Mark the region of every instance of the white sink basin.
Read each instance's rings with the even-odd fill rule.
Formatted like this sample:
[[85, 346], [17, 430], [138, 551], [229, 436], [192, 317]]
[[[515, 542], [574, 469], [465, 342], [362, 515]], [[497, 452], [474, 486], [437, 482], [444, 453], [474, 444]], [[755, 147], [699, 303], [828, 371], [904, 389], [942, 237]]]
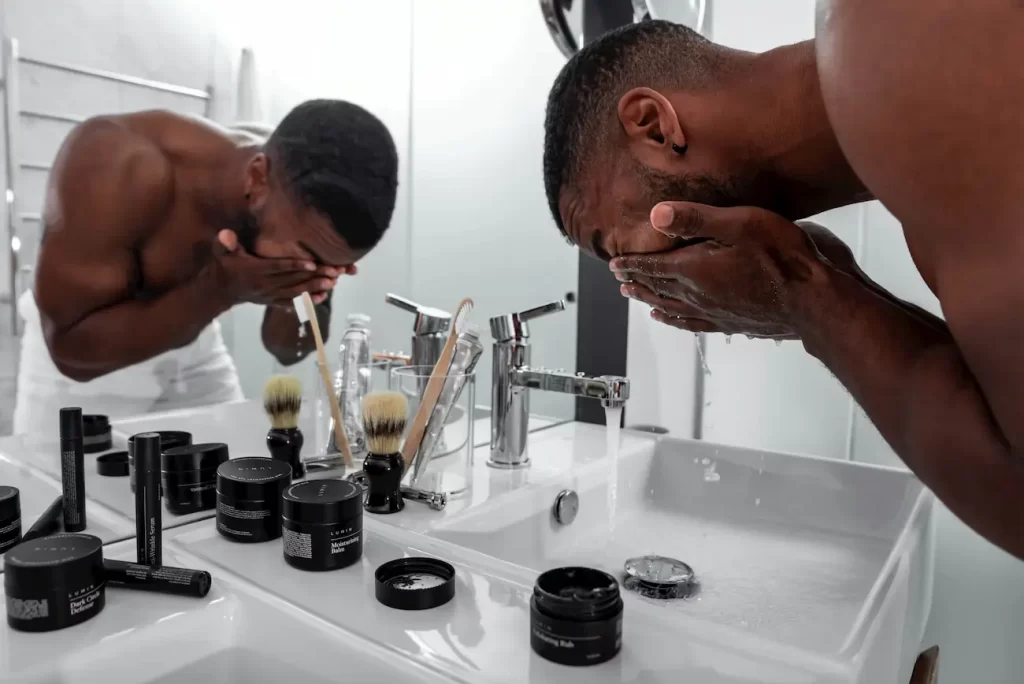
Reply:
[[[75, 627], [43, 634], [19, 633], [4, 624], [0, 629], [0, 681], [21, 684], [168, 684], [180, 682], [303, 682], [325, 684], [342, 680], [356, 682], [412, 682], [437, 683], [447, 681], [412, 662], [394, 658], [386, 650], [350, 635], [244, 582], [229, 573], [172, 548], [164, 548], [166, 564], [212, 571], [214, 581], [210, 594], [203, 599], [161, 595], [107, 587], [106, 606], [99, 615]], [[105, 557], [129, 559], [135, 554], [133, 541], [105, 548]]]
[[[598, 684], [625, 682], [669, 684], [685, 681], [707, 684], [761, 684], [768, 681], [790, 684], [829, 684], [845, 681], [833, 663], [809, 661], [793, 651], [759, 646], [743, 639], [732, 640], [696, 624], [678, 624], [626, 607], [622, 653], [615, 660], [595, 667], [571, 668], [545, 661], [530, 650], [529, 600], [535, 573], [510, 568], [478, 554], [383, 523], [379, 517], [365, 516], [365, 535], [362, 561], [346, 569], [321, 573], [298, 571], [283, 561], [281, 540], [260, 544], [238, 544], [222, 538], [210, 520], [181, 528], [168, 534], [169, 545], [201, 558], [206, 566], [229, 568], [246, 580], [315, 617], [343, 629], [347, 640], [362, 640], [389, 650], [393, 661], [415, 663], [452, 681], [478, 684], [482, 682]], [[446, 605], [430, 610], [408, 612], [386, 608], [374, 599], [374, 570], [383, 563], [400, 557], [425, 555], [444, 558], [456, 568], [456, 597]], [[374, 681], [346, 675], [344, 681]]]
[[[821, 459], [744, 450], [681, 440], [644, 438], [625, 432], [617, 462], [605, 457], [550, 479], [546, 485], [527, 487], [437, 523], [427, 534], [534, 571], [575, 564], [600, 567], [621, 577], [625, 559], [650, 554], [668, 556], [691, 564], [702, 586], [698, 595], [688, 600], [663, 601], [636, 599], [684, 619], [712, 623], [832, 660], [855, 664], [876, 641], [879, 630], [893, 629], [905, 639], [907, 653], [897, 653], [900, 670], [916, 654], [930, 605], [931, 567], [930, 538], [931, 496], [914, 477], [902, 471]], [[605, 429], [571, 423], [532, 436], [531, 457], [535, 463], [573, 453], [602, 454], [605, 449]], [[551, 509], [556, 496], [563, 488], [578, 492], [579, 516], [569, 525], [556, 523]]]

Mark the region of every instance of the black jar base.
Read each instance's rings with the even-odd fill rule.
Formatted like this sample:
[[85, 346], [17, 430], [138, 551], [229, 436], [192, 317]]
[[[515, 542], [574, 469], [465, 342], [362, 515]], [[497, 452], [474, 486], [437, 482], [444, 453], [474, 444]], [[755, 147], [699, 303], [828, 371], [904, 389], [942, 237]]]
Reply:
[[370, 513], [379, 514], [390, 514], [400, 512], [404, 510], [405, 504], [404, 499], [400, 498], [396, 501], [394, 500], [381, 504], [371, 504], [368, 500], [364, 505], [364, 510]]
[[284, 560], [290, 566], [299, 570], [318, 573], [327, 572], [348, 568], [360, 561], [361, 555], [351, 559], [343, 563], [337, 563], [326, 566], [309, 560], [285, 555]]

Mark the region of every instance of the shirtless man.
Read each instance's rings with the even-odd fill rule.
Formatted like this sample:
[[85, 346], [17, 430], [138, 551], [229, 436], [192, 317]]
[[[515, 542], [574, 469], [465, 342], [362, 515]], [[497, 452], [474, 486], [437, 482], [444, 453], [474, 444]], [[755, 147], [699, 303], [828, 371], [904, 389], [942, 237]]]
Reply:
[[61, 405], [82, 405], [87, 412], [114, 416], [242, 399], [238, 377], [215, 318], [243, 301], [267, 305], [262, 328], [263, 345], [283, 364], [295, 363], [312, 351], [312, 335], [302, 336], [290, 300], [303, 292], [313, 293], [322, 327], [329, 321], [330, 294], [339, 275], [356, 273], [354, 264], [379, 242], [390, 221], [396, 198], [397, 155], [390, 133], [376, 117], [358, 106], [343, 101], [315, 100], [301, 104], [287, 115], [264, 143], [250, 131], [228, 131], [208, 122], [159, 111], [97, 117], [78, 126], [61, 145], [50, 176], [44, 212], [45, 227], [33, 289], [18, 304], [25, 321], [14, 424], [15, 433], [53, 431]]
[[[564, 69], [550, 95], [545, 152], [545, 182], [556, 221], [572, 242], [609, 261], [625, 295], [652, 305], [655, 319], [683, 329], [798, 339], [843, 382], [903, 460], [955, 514], [992, 542], [1024, 559], [1024, 163], [1024, 67], [1024, 6], [1015, 0], [979, 0], [966, 7], [951, 0], [820, 0], [817, 40], [754, 55], [715, 45], [684, 29], [657, 23], [621, 29], [582, 50]], [[917, 268], [941, 302], [945, 321], [897, 299], [865, 277], [844, 245], [824, 228], [790, 221], [875, 196], [900, 220]]]

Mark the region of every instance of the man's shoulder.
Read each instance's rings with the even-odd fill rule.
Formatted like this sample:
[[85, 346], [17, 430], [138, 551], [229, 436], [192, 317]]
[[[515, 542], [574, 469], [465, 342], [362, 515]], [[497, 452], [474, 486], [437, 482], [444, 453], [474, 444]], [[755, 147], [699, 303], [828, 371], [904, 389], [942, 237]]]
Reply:
[[118, 223], [147, 224], [172, 200], [174, 187], [174, 170], [170, 158], [152, 138], [128, 125], [118, 116], [101, 116], [92, 118], [81, 124], [68, 136], [54, 164], [46, 209], [48, 224], [78, 216], [91, 223], [103, 223], [106, 218]]

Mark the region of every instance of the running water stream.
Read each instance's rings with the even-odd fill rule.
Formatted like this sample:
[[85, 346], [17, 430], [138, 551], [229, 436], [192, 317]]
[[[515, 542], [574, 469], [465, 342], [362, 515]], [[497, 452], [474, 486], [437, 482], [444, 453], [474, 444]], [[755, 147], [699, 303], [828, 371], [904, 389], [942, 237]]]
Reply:
[[618, 487], [618, 462], [620, 435], [621, 430], [622, 406], [616, 407], [605, 407], [606, 421], [606, 457], [608, 472], [607, 503], [608, 519], [608, 530], [610, 536], [614, 532], [615, 527]]

